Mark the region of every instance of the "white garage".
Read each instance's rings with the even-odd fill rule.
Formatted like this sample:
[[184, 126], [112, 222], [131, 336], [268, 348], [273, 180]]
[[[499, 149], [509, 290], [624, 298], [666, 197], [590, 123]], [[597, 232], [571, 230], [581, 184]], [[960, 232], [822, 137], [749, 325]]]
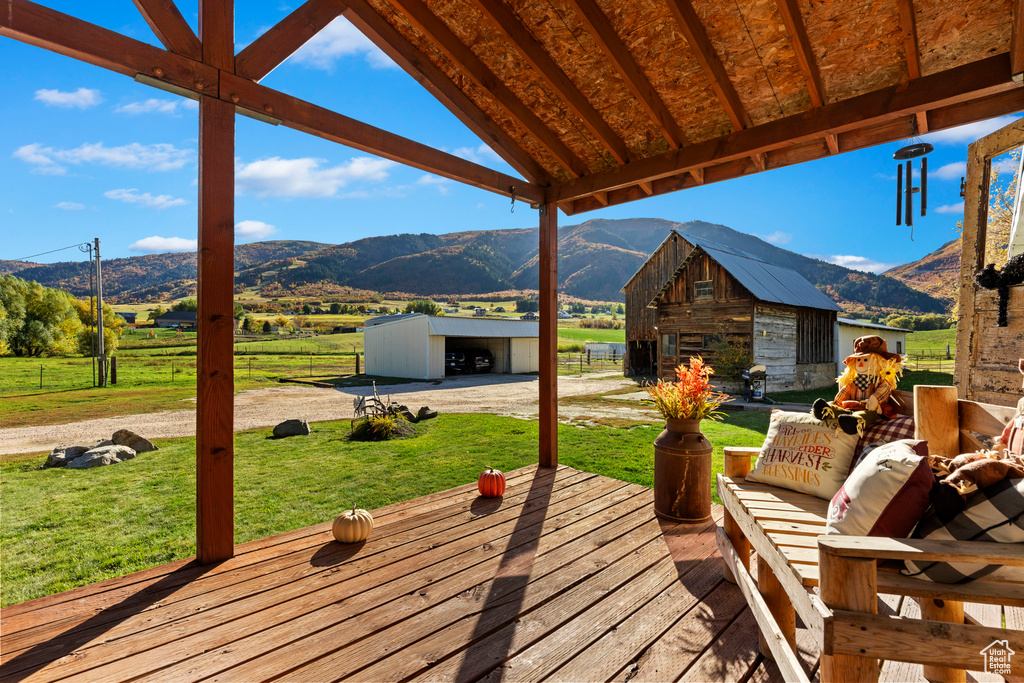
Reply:
[[445, 375], [445, 352], [480, 348], [489, 350], [494, 356], [493, 373], [534, 373], [539, 371], [539, 322], [467, 318], [432, 317], [420, 314], [411, 314], [367, 321], [364, 332], [365, 372], [372, 375], [420, 379], [442, 379]]

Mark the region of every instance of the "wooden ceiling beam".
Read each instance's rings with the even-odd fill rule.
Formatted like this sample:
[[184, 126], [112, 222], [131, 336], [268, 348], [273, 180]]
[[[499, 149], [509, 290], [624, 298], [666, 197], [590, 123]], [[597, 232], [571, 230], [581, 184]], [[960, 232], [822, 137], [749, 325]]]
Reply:
[[543, 188], [405, 138], [239, 77], [224, 73], [221, 78], [222, 99], [228, 99], [239, 107], [281, 120], [283, 125], [304, 132], [456, 181], [507, 196], [511, 196], [513, 187], [517, 199], [532, 203], [542, 203], [544, 195]]
[[421, 32], [467, 76], [478, 86], [491, 94], [496, 105], [500, 107], [529, 134], [574, 177], [580, 177], [587, 172], [585, 165], [539, 117], [521, 101], [485, 63], [451, 31], [449, 27], [420, 0], [394, 0], [393, 4], [407, 20]]
[[701, 21], [689, 0], [667, 0], [667, 4], [692, 51], [736, 130], [752, 127], [752, 123], [734, 88], [722, 62], [712, 44]]
[[168, 50], [196, 60], [202, 60], [202, 46], [199, 39], [185, 20], [172, 0], [133, 0], [136, 7], [155, 35]]
[[[826, 100], [825, 94], [816, 59], [810, 43], [800, 10], [796, 0], [778, 0], [777, 5], [783, 19], [784, 24], [791, 41], [799, 67], [804, 76], [812, 106], [817, 107], [823, 106]], [[911, 0], [900, 0], [908, 2]]]
[[[198, 96], [217, 97], [228, 100], [237, 107], [279, 119], [287, 126], [447, 178], [509, 197], [513, 186], [517, 198], [533, 203], [543, 202], [543, 188], [524, 180], [509, 176], [311, 104], [231, 74], [213, 67], [135, 40], [26, 0], [8, 0], [8, 12], [0, 12], [0, 35], [33, 45], [132, 77], [142, 73], [179, 90], [187, 90]], [[226, 65], [234, 56], [222, 50], [210, 56]]]
[[507, 133], [482, 110], [430, 60], [425, 56], [364, 0], [346, 0], [344, 16], [407, 73], [425, 88], [476, 135], [526, 179], [535, 184], [550, 185], [552, 181], [550, 174]]
[[308, 0], [277, 23], [236, 55], [235, 62], [235, 74], [259, 82], [341, 14], [344, 6], [331, 0]]
[[218, 74], [216, 69], [174, 52], [167, 51], [26, 0], [8, 0], [7, 12], [0, 12], [0, 35], [8, 37], [132, 77], [141, 74], [158, 79], [164, 83], [198, 93], [217, 95]]
[[1011, 75], [1014, 81], [1021, 82], [1024, 78], [1024, 0], [1013, 0], [1010, 50], [1011, 58]]
[[547, 84], [570, 111], [580, 118], [586, 128], [612, 156], [620, 164], [626, 163], [632, 158], [624, 142], [554, 60], [543, 45], [523, 23], [519, 15], [501, 0], [473, 0], [473, 4], [499, 29], [534, 70], [539, 78]]
[[[785, 147], [792, 144], [856, 129], [928, 110], [932, 130], [938, 129], [935, 109], [998, 94], [1019, 88], [1009, 77], [1010, 57], [1007, 52], [989, 58], [919, 78], [906, 84], [896, 85], [764, 124], [627, 164], [612, 171], [597, 173], [549, 188], [547, 192], [548, 201], [560, 202], [620, 188]], [[1016, 111], [1010, 108], [1001, 113]]]
[[915, 10], [913, 4], [913, 0], [897, 0], [902, 37], [906, 58], [908, 78], [912, 80], [921, 77], [919, 44], [917, 35]]
[[686, 137], [664, 102], [631, 54], [607, 18], [594, 0], [567, 0], [568, 4], [586, 27], [591, 37], [617, 70], [626, 85], [653, 122], [657, 125], [666, 140], [672, 148], [677, 149], [686, 143]]

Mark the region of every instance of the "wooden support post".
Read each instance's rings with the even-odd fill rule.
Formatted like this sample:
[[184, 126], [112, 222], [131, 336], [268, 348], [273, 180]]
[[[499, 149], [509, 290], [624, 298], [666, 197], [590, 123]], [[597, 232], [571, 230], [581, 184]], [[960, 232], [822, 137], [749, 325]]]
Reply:
[[[757, 561], [758, 574], [757, 579], [758, 590], [764, 599], [783, 636], [792, 648], [796, 651], [795, 638], [796, 618], [793, 606], [785, 591], [767, 561], [759, 555]], [[763, 634], [759, 631], [759, 645], [761, 653], [767, 658], [774, 660], [774, 656], [771, 652], [770, 647]]]
[[948, 457], [956, 457], [960, 452], [960, 445], [957, 388], [948, 386], [934, 386], [918, 385], [914, 387], [915, 438], [928, 441], [930, 453]]
[[[962, 602], [949, 600], [918, 598], [922, 620], [937, 621], [956, 624], [964, 624], [964, 606]], [[923, 676], [934, 683], [966, 683], [966, 670], [925, 664], [923, 668]]]
[[[732, 515], [726, 510], [723, 517], [723, 528], [739, 557], [740, 561], [749, 573], [750, 565], [751, 545]], [[751, 468], [751, 458], [750, 453], [745, 451], [736, 452], [727, 447], [724, 451], [724, 475], [733, 479], [745, 478]], [[724, 571], [724, 578], [728, 581], [735, 584], [736, 580], [731, 571], [725, 566]]]
[[539, 408], [539, 465], [543, 467], [556, 467], [558, 462], [557, 451], [557, 290], [558, 286], [557, 271], [557, 207], [552, 202], [540, 205], [539, 240]]
[[[204, 564], [220, 561], [233, 556], [233, 372], [234, 122], [234, 107], [232, 103], [210, 97], [201, 97], [199, 116], [199, 185], [197, 361], [197, 560]], [[204, 48], [204, 61], [215, 67], [231, 70], [233, 62], [233, 12], [230, 0], [200, 0], [200, 32]]]
[[[877, 614], [877, 572], [875, 559], [841, 557], [819, 545], [820, 597], [830, 610], [845, 610]], [[825, 649], [821, 656], [821, 683], [855, 683], [878, 681], [879, 665], [878, 659], [840, 654], [829, 654], [832, 649], [827, 625]]]

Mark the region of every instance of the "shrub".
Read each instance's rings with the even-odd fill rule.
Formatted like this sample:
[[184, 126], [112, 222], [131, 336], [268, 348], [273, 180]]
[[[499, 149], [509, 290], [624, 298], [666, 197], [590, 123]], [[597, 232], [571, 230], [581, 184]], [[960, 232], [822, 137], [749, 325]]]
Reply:
[[413, 434], [415, 431], [414, 427], [401, 416], [390, 415], [377, 415], [364, 417], [354, 422], [349, 436], [350, 440], [363, 441], [381, 441]]

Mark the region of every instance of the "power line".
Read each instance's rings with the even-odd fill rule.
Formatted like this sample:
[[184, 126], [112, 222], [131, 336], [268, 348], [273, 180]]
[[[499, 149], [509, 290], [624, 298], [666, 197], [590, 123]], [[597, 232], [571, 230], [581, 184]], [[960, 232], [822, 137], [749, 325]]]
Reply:
[[17, 261], [22, 261], [39, 256], [57, 252], [73, 248], [77, 248], [81, 245], [77, 244], [45, 252], [15, 259], [12, 260]]

